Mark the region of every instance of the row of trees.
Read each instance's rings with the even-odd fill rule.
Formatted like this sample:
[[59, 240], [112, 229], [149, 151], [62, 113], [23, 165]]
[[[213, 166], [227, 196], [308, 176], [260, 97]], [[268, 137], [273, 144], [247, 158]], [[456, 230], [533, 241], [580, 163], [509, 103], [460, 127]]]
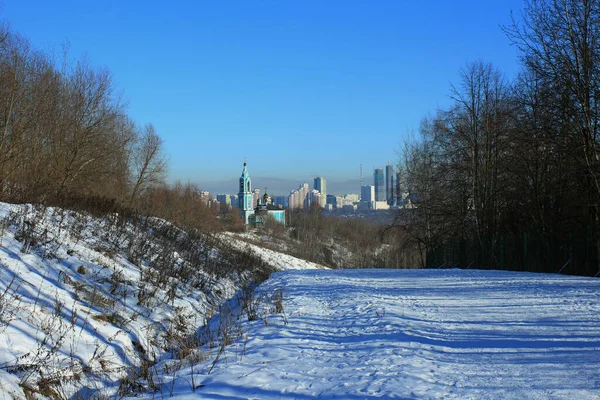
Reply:
[[116, 92], [108, 70], [94, 68], [84, 61], [70, 62], [66, 53], [60, 63], [55, 63], [51, 55], [32, 49], [26, 39], [4, 27], [1, 34], [0, 44], [0, 193], [4, 199], [19, 201], [50, 201], [76, 193], [81, 196], [101, 196], [116, 199], [121, 203], [132, 202], [153, 184], [162, 181], [166, 168], [166, 159], [162, 152], [162, 142], [152, 126], [137, 127], [128, 116], [123, 103]]
[[510, 83], [497, 68], [483, 62], [470, 63], [462, 70], [460, 84], [451, 88], [452, 105], [423, 120], [419, 137], [406, 143], [401, 151], [400, 164], [409, 190], [420, 197], [420, 206], [400, 216], [420, 245], [428, 251], [429, 266], [452, 265], [487, 267], [555, 271], [565, 267], [569, 272], [592, 275], [598, 271], [600, 244], [600, 131], [600, 0], [526, 0], [522, 21], [515, 20], [503, 30], [520, 51], [522, 72]]
[[110, 73], [107, 69], [93, 67], [84, 60], [72, 62], [65, 48], [61, 61], [56, 62], [52, 55], [33, 49], [24, 37], [3, 26], [0, 29], [0, 200], [19, 203], [26, 202], [52, 204], [101, 212], [133, 210], [169, 219], [181, 225], [194, 228], [223, 229], [218, 221], [223, 220], [227, 227], [239, 228], [240, 219], [228, 214], [219, 219], [200, 197], [198, 188], [190, 184], [165, 185], [168, 161], [163, 148], [163, 142], [152, 125], [137, 126], [127, 114], [126, 105], [115, 88]]

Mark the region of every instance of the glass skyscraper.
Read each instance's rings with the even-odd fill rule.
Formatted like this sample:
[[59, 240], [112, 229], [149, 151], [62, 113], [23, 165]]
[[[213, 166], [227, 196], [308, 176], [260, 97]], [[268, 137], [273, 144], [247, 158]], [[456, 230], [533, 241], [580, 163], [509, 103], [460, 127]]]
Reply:
[[383, 169], [378, 168], [374, 170], [374, 175], [375, 197], [375, 201], [386, 201], [384, 181], [384, 173]]
[[393, 186], [394, 175], [393, 166], [388, 164], [386, 167], [386, 200], [389, 205], [394, 205], [394, 184]]
[[322, 177], [318, 177], [314, 178], [314, 189], [320, 192], [321, 194], [321, 200], [322, 198], [321, 206], [324, 207], [326, 203], [327, 194], [326, 187], [326, 179]]

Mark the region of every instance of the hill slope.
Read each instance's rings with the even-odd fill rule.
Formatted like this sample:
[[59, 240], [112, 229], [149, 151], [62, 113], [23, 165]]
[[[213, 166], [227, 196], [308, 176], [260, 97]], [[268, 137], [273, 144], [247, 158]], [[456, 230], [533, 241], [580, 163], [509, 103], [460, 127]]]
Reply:
[[206, 234], [185, 232], [163, 220], [113, 215], [101, 218], [82, 213], [38, 206], [0, 204], [0, 400], [21, 399], [27, 397], [100, 399], [155, 389], [152, 377], [160, 360], [192, 356], [205, 343], [219, 342], [224, 332], [197, 333], [231, 298], [285, 265], [293, 264], [298, 268], [315, 268], [312, 264], [262, 251], [258, 248], [246, 249], [244, 244]]

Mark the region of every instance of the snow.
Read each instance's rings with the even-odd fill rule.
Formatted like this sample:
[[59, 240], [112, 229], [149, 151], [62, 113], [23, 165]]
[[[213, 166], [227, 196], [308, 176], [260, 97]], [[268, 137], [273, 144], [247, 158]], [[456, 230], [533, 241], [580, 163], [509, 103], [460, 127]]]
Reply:
[[[115, 228], [126, 236], [136, 234], [134, 226], [112, 225], [107, 221], [49, 208], [44, 210], [0, 203], [0, 400], [20, 399], [39, 382], [63, 381], [48, 387], [60, 398], [109, 398], [146, 359], [152, 363], [146, 378], [131, 383], [130, 398], [223, 399], [393, 398], [446, 399], [600, 399], [600, 279], [546, 274], [467, 270], [332, 270], [259, 246], [261, 235], [222, 235], [233, 247], [250, 250], [280, 271], [254, 290], [253, 297], [242, 291], [239, 276], [208, 277], [201, 291], [189, 282], [177, 282], [174, 296], [142, 279], [150, 252], [135, 264], [126, 256], [127, 240], [115, 248]], [[25, 225], [10, 214], [25, 207], [25, 214], [38, 213], [37, 235], [48, 243], [26, 248], [20, 232]], [[193, 341], [178, 347], [172, 340]], [[141, 302], [142, 293], [155, 293]], [[173, 262], [184, 262], [177, 253]], [[156, 243], [146, 247], [154, 252]]]
[[[219, 307], [241, 289], [240, 277], [234, 272], [224, 277], [215, 277], [198, 270], [198, 276], [205, 276], [206, 284], [201, 291], [188, 282], [176, 282], [174, 296], [142, 279], [142, 270], [158, 244], [149, 242], [148, 251], [137, 265], [128, 260], [125, 253], [132, 237], [144, 237], [138, 228], [59, 209], [0, 203], [0, 400], [25, 398], [24, 388], [36, 389], [40, 380], [53, 383], [50, 389], [67, 398], [76, 393], [85, 398], [94, 394], [105, 397], [113, 394], [122, 379], [142, 363], [142, 355], [153, 362], [167, 357], [171, 350], [168, 335], [173, 332], [180, 337], [194, 334]], [[265, 251], [263, 259], [274, 266], [293, 265], [297, 268], [312, 266], [282, 254]], [[38, 243], [25, 247], [22, 232], [26, 227], [33, 228]], [[187, 322], [178, 332], [174, 327], [179, 320]], [[176, 252], [173, 262], [183, 262]], [[255, 245], [250, 251], [261, 252]], [[142, 301], [143, 293], [151, 294]]]
[[[233, 235], [229, 233], [226, 233], [222, 236], [227, 239], [230, 244], [241, 250], [250, 250], [261, 258], [270, 265], [275, 266], [277, 270], [285, 270], [292, 269], [299, 270], [325, 268], [325, 267], [318, 264], [263, 247], [250, 243], [248, 241], [266, 242], [266, 244], [271, 244], [267, 238], [263, 238], [258, 235], [250, 233], [238, 234]], [[239, 240], [238, 237], [244, 238], [249, 241]]]
[[282, 399], [334, 398], [355, 399], [375, 398], [476, 399], [600, 399], [600, 279], [556, 275], [474, 270], [292, 270], [277, 273], [260, 287], [261, 292], [270, 293], [277, 288], [284, 288], [284, 314], [271, 314], [262, 319], [242, 322], [244, 334], [240, 340], [227, 347], [216, 363], [212, 359], [193, 368], [193, 380], [198, 388], [192, 394], [192, 368], [167, 386], [176, 399]]

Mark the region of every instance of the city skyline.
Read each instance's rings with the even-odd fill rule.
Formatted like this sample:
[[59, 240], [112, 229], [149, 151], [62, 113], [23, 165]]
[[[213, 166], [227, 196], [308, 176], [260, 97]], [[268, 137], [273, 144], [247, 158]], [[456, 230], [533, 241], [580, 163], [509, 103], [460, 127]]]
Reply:
[[210, 183], [237, 177], [240, 162], [255, 155], [252, 169], [256, 178], [273, 176], [298, 182], [324, 175], [333, 184], [356, 179], [360, 163], [367, 169], [384, 165], [380, 160], [395, 160], [399, 144], [410, 132], [417, 131], [422, 118], [449, 104], [450, 84], [459, 82], [460, 70], [467, 62], [481, 59], [492, 63], [510, 77], [518, 70], [516, 52], [498, 25], [510, 23], [510, 11], [520, 12], [521, 0], [498, 2], [466, 1], [436, 4], [383, 1], [373, 4], [359, 1], [339, 2], [308, 1], [300, 3], [265, 2], [255, 3], [236, 1], [232, 4], [183, 1], [175, 3], [108, 0], [99, 4], [66, 0], [57, 2], [35, 1], [27, 2], [4, 2], [0, 13], [12, 27], [29, 39], [33, 48], [51, 52], [58, 61], [62, 59], [62, 47], [68, 49], [72, 61], [84, 58], [93, 66], [107, 66], [133, 120], [142, 126], [151, 122], [164, 140], [166, 154], [170, 156], [168, 180], [198, 183], [202, 189], [212, 191]]
[[[354, 179], [343, 181], [331, 181], [324, 176], [315, 176], [310, 179], [293, 180], [274, 177], [255, 177], [252, 173], [252, 190], [259, 190], [261, 194], [267, 193], [271, 196], [281, 197], [282, 196], [288, 196], [306, 184], [309, 190], [315, 189], [323, 194], [323, 199], [326, 199], [328, 195], [341, 196], [348, 194], [356, 194], [361, 195], [363, 189], [363, 185], [371, 185], [377, 187], [376, 171], [384, 171], [384, 168], [373, 168], [373, 179], [363, 179], [359, 176]], [[394, 203], [388, 201], [391, 197], [391, 192], [400, 190], [398, 185], [397, 187], [398, 174], [395, 166], [388, 164], [385, 167], [385, 172], [381, 180], [382, 184], [380, 195], [383, 200], [378, 201], [385, 201], [392, 205]], [[203, 191], [209, 192], [212, 197], [216, 199], [218, 195], [236, 195], [235, 188], [233, 182], [237, 185], [240, 177], [223, 181], [209, 183], [199, 188]], [[248, 165], [248, 170], [252, 168], [248, 163], [244, 163], [244, 169]], [[359, 169], [360, 173], [364, 172]]]

